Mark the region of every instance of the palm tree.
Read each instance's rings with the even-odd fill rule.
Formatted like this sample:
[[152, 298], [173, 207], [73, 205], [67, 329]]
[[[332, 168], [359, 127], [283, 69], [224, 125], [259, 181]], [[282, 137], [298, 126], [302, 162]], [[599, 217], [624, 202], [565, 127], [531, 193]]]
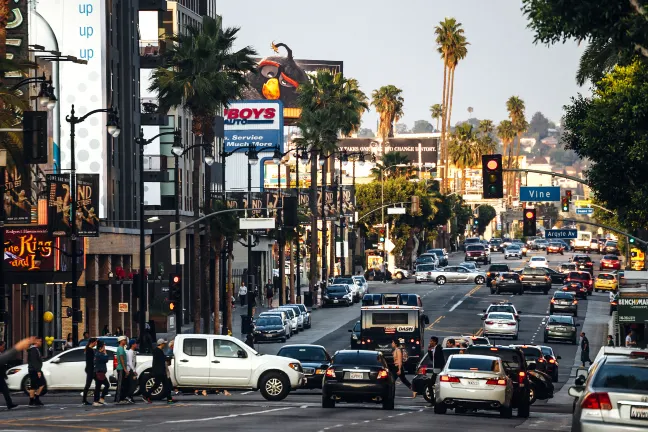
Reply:
[[[172, 108], [181, 107], [192, 114], [192, 132], [206, 144], [212, 146], [214, 139], [213, 120], [223, 107], [227, 107], [230, 101], [241, 97], [247, 85], [246, 74], [255, 70], [257, 64], [253, 58], [256, 53], [250, 46], [234, 51], [234, 45], [240, 28], [223, 28], [221, 18], [204, 17], [201, 26], [188, 25], [184, 33], [168, 36], [167, 48], [163, 54], [163, 66], [156, 69], [153, 73], [149, 91], [158, 92], [161, 110], [166, 111]], [[200, 229], [194, 229], [194, 238], [192, 282], [193, 295], [194, 331], [200, 333], [201, 301], [201, 286], [200, 282], [201, 266]], [[192, 199], [195, 219], [199, 217], [200, 197], [200, 169], [194, 169], [192, 177]], [[200, 151], [194, 151], [194, 167], [201, 166], [202, 155]], [[206, 224], [206, 241], [211, 242], [210, 225]], [[203, 259], [203, 268], [207, 274], [205, 286], [209, 284], [208, 267]], [[205, 323], [209, 323], [208, 309], [203, 308], [203, 316], [207, 310]], [[210, 179], [209, 168], [205, 178]]]
[[442, 173], [442, 192], [445, 188], [445, 184], [448, 170], [447, 161], [448, 157], [447, 138], [447, 131], [450, 125], [452, 89], [454, 80], [453, 76], [454, 70], [459, 60], [463, 59], [467, 53], [466, 45], [467, 44], [462, 24], [457, 22], [455, 18], [447, 18], [435, 27], [436, 42], [443, 61], [444, 69], [442, 103], [441, 142], [441, 160], [445, 167]]
[[599, 81], [618, 64], [622, 64], [627, 60], [621, 52], [623, 51], [609, 39], [601, 39], [595, 37], [590, 40], [580, 59], [576, 77], [577, 84], [582, 87], [588, 79], [592, 84]]
[[485, 119], [487, 120], [481, 120], [477, 132], [477, 147], [476, 147], [478, 155], [477, 159], [480, 160], [482, 155], [493, 154], [497, 151], [497, 144], [494, 139], [493, 136], [495, 128], [493, 121]]
[[[512, 146], [509, 150], [508, 168], [510, 169], [512, 161], [514, 160], [516, 168], [519, 163], [519, 157], [521, 146], [521, 138], [523, 133], [527, 130], [529, 125], [525, 118], [525, 102], [517, 96], [513, 96], [508, 99], [506, 104], [509, 117], [511, 120], [516, 131], [518, 140], [514, 159], [510, 158], [512, 151]], [[511, 181], [517, 176], [509, 174]], [[513, 190], [514, 194], [515, 190]]]
[[[502, 142], [502, 154], [506, 156], [508, 148], [510, 152], [510, 145], [511, 147], [516, 135], [516, 130], [511, 120], [502, 120], [497, 128], [497, 135]], [[509, 189], [509, 185], [507, 182], [507, 192]]]
[[[406, 154], [396, 151], [386, 152], [380, 162], [376, 163], [376, 166], [371, 169], [371, 173], [374, 178], [379, 181], [380, 180], [382, 171], [391, 167], [397, 167], [393, 169], [394, 176], [404, 176], [409, 177], [412, 172], [411, 162]], [[399, 167], [399, 165], [406, 165], [408, 166]]]
[[[318, 156], [329, 159], [330, 154], [337, 149], [337, 141], [339, 135], [347, 136], [359, 127], [362, 115], [368, 108], [366, 95], [360, 90], [356, 80], [345, 79], [340, 73], [334, 73], [324, 70], [320, 70], [314, 75], [309, 76], [309, 81], [299, 86], [298, 95], [298, 104], [302, 111], [298, 124], [302, 136], [298, 143], [300, 146], [310, 148], [311, 160], [311, 188], [310, 203], [312, 215], [311, 224], [310, 289], [312, 290], [318, 280], [317, 270], [318, 241], [317, 214], [317, 204]], [[322, 186], [325, 186], [328, 162], [322, 166]], [[323, 223], [322, 238], [326, 238], [327, 224]]]
[[478, 161], [477, 162], [476, 136], [472, 125], [468, 123], [462, 123], [456, 127], [454, 131], [450, 135], [448, 147], [449, 160], [459, 169], [464, 169], [462, 187], [462, 195], [464, 195], [466, 190], [467, 174], [467, 169], [477, 165]]
[[404, 115], [403, 109], [404, 103], [404, 99], [402, 96], [402, 90], [392, 85], [386, 85], [372, 92], [372, 100], [371, 105], [375, 107], [380, 116], [378, 131], [378, 136], [380, 136], [382, 141], [382, 155], [385, 155], [385, 148], [389, 137], [393, 137], [394, 123], [398, 122]]
[[439, 121], [440, 119], [443, 115], [443, 108], [441, 104], [435, 104], [430, 107], [431, 117], [436, 120], [436, 130], [438, 133], [439, 129]]

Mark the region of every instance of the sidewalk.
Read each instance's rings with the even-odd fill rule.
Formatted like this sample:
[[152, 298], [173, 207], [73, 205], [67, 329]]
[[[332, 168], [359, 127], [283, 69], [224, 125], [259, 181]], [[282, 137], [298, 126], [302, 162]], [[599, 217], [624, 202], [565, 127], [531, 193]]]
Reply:
[[[609, 315], [609, 303], [605, 301], [593, 300], [591, 296], [587, 302], [587, 311], [585, 320], [581, 329], [586, 335], [590, 343], [590, 357], [595, 358], [600, 349], [606, 342], [608, 333]], [[563, 360], [564, 365], [571, 367], [570, 378], [555, 395], [549, 402], [549, 404], [566, 405], [572, 405], [574, 398], [568, 395], [568, 389], [573, 385], [579, 369], [582, 365], [581, 358], [580, 337], [579, 343], [573, 363], [570, 365], [568, 359]]]

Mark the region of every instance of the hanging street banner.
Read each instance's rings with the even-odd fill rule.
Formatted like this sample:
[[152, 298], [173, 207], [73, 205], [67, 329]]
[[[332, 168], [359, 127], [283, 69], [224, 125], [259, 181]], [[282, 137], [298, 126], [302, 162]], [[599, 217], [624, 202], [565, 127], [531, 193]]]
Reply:
[[229, 106], [224, 112], [224, 151], [229, 152], [238, 148], [254, 146], [260, 151], [273, 146], [283, 150], [283, 106], [281, 101], [255, 100], [248, 100], [244, 101], [232, 101]]
[[77, 206], [75, 218], [76, 234], [80, 237], [98, 237], [100, 224], [98, 215], [99, 201], [99, 183], [100, 181], [99, 174], [77, 174], [76, 178], [77, 194]]
[[31, 223], [31, 210], [33, 205], [30, 198], [31, 194], [29, 174], [28, 170], [13, 167], [5, 169], [5, 187], [4, 202], [5, 220], [7, 225], [20, 224], [27, 224]]
[[355, 190], [353, 186], [342, 186], [342, 209], [341, 214], [345, 217], [353, 217], [355, 214], [354, 200], [354, 196]]
[[53, 240], [48, 234], [48, 230], [46, 226], [34, 226], [36, 227], [14, 228], [5, 228], [5, 250], [3, 267], [3, 271], [12, 272], [54, 271], [54, 255]]
[[55, 237], [64, 237], [69, 236], [71, 232], [70, 213], [70, 178], [69, 174], [49, 174], [46, 176], [47, 188], [47, 219], [48, 223], [47, 227], [50, 236]]

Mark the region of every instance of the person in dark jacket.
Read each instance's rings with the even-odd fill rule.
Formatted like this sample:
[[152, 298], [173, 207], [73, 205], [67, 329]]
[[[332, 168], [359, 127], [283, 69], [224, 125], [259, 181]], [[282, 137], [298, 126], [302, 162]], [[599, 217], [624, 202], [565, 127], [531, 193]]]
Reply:
[[[0, 391], [3, 395], [5, 399], [6, 405], [8, 410], [15, 408], [17, 405], [13, 403], [10, 392], [6, 383], [5, 380], [7, 377], [6, 373], [7, 369], [7, 365], [0, 365]], [[6, 341], [0, 341], [0, 354], [5, 353], [6, 349]]]
[[[95, 382], [94, 401], [93, 406], [101, 406], [105, 404], [105, 398], [108, 392], [110, 385], [107, 376], [107, 363], [110, 357], [106, 352], [106, 348], [103, 341], [98, 341], [96, 346], [97, 346], [94, 358], [94, 376]], [[103, 385], [103, 391], [100, 389]]]
[[[428, 355], [427, 353], [428, 364], [432, 366], [433, 375], [429, 381], [428, 380], [428, 385], [430, 389], [430, 394], [434, 394], [432, 389], [434, 385], [436, 379], [436, 375], [444, 368], [445, 364], [445, 359], [443, 349], [439, 344], [439, 340], [437, 336], [432, 336], [429, 343], [428, 348]], [[416, 397], [416, 393], [414, 393], [413, 397]]]
[[83, 392], [83, 397], [82, 404], [86, 406], [91, 405], [87, 400], [87, 394], [92, 383], [94, 379], [94, 371], [95, 349], [97, 342], [97, 338], [90, 338], [86, 346], [84, 351], [85, 355], [85, 365], [86, 381]]
[[172, 385], [168, 374], [167, 359], [164, 350], [168, 342], [164, 339], [160, 338], [157, 342], [157, 346], [153, 349], [152, 356], [152, 361], [151, 374], [153, 379], [153, 383], [150, 389], [151, 390], [143, 389], [142, 394], [142, 399], [148, 403], [152, 403], [151, 398], [151, 394], [162, 384], [162, 397], [166, 397], [167, 403], [171, 404], [174, 403], [171, 395]]
[[40, 401], [39, 397], [45, 386], [45, 381], [42, 372], [42, 362], [43, 364], [41, 353], [42, 340], [40, 337], [36, 337], [33, 342], [28, 351], [28, 373], [30, 380], [30, 388], [29, 393], [30, 397], [29, 406], [43, 406], [44, 404]]

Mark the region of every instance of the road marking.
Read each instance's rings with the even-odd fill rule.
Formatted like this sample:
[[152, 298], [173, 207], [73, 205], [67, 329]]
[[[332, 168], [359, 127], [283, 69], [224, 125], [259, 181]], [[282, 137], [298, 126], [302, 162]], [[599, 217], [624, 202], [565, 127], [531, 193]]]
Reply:
[[465, 300], [470, 297], [480, 289], [481, 289], [483, 285], [477, 285], [461, 299], [449, 309], [449, 313], [453, 311], [465, 301], [463, 300]]
[[207, 421], [218, 420], [228, 418], [234, 418], [248, 416], [270, 413], [271, 412], [283, 411], [286, 410], [293, 409], [293, 407], [286, 407], [282, 408], [278, 408], [260, 411], [246, 413], [225, 415], [207, 418], [193, 419], [174, 420], [163, 422], [166, 424], [191, 423], [192, 422], [203, 422]]
[[446, 317], [444, 316], [439, 316], [438, 318], [427, 327], [426, 326], [426, 330], [430, 330], [432, 329], [434, 325], [438, 324], [438, 322], [442, 319]]
[[241, 393], [241, 395], [247, 395], [252, 393], [256, 393], [253, 391], [249, 391]]

